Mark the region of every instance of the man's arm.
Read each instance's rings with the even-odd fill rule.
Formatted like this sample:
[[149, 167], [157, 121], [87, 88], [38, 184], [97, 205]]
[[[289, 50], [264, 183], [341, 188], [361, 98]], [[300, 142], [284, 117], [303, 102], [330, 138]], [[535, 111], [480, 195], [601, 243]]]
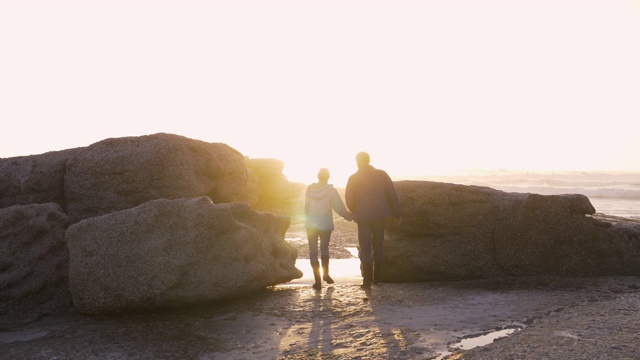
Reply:
[[386, 198], [392, 213], [396, 218], [402, 218], [402, 213], [398, 195], [393, 182], [385, 171], [386, 179]]
[[347, 209], [352, 213], [354, 213], [355, 209], [355, 201], [354, 184], [352, 178], [349, 178], [349, 179], [346, 186], [345, 193], [345, 200]]

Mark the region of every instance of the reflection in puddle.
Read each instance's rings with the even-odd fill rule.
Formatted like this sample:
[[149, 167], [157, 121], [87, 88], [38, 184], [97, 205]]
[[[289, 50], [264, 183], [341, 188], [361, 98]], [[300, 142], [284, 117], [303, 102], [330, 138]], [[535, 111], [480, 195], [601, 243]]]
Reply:
[[[360, 271], [360, 263], [359, 259], [355, 258], [349, 259], [331, 259], [329, 263], [330, 265], [330, 273], [332, 277], [346, 277], [361, 276]], [[296, 267], [300, 269], [303, 273], [303, 278], [307, 277], [311, 279], [313, 278], [313, 273], [310, 264], [309, 260], [305, 259], [298, 259], [296, 262]]]
[[450, 345], [451, 348], [458, 349], [468, 350], [476, 347], [488, 345], [496, 340], [507, 336], [521, 329], [517, 327], [510, 327], [501, 330], [493, 331], [486, 333], [471, 335], [464, 338], [457, 343]]
[[[358, 258], [352, 258], [348, 259], [330, 259], [330, 274], [337, 284], [360, 284], [362, 281], [360, 270], [360, 262]], [[312, 284], [314, 283], [313, 272], [311, 268], [309, 259], [297, 259], [295, 265], [296, 267], [303, 272], [302, 278], [293, 280], [285, 284], [280, 284], [276, 286], [280, 287]]]
[[[345, 247], [345, 249], [354, 257], [346, 259], [330, 259], [330, 274], [337, 284], [360, 284], [362, 281], [362, 277], [360, 269], [360, 261], [358, 257], [358, 247]], [[293, 280], [287, 283], [276, 285], [279, 287], [296, 286], [300, 285], [313, 284], [314, 282], [313, 272], [311, 268], [309, 259], [299, 258], [296, 261], [295, 265], [303, 274], [302, 278]], [[297, 241], [301, 241], [304, 239], [291, 237], [286, 240]]]

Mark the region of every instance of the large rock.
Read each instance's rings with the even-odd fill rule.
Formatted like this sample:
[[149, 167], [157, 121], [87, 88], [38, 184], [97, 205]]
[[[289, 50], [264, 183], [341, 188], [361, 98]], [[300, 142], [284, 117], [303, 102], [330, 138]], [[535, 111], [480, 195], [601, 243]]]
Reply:
[[403, 223], [398, 227], [389, 227], [385, 244], [385, 281], [431, 281], [538, 275], [573, 276], [640, 275], [640, 227], [621, 224], [613, 225], [604, 223], [589, 216], [596, 212], [587, 197], [580, 195], [561, 195], [547, 196], [532, 194], [508, 193], [488, 188], [421, 181], [399, 181], [396, 185], [404, 213]]
[[295, 266], [297, 251], [283, 240], [289, 224], [289, 217], [254, 211], [245, 203], [213, 204], [210, 199], [203, 197], [194, 199], [161, 200], [151, 201], [134, 208], [84, 220], [69, 227], [65, 237], [70, 250], [70, 264], [69, 268], [70, 288], [76, 308], [83, 313], [94, 314], [117, 313], [197, 304], [249, 294], [279, 283], [284, 283], [303, 275]]
[[55, 202], [64, 208], [66, 203], [64, 191], [64, 180], [67, 159], [73, 156], [80, 149], [69, 149], [62, 151], [49, 152], [44, 154], [0, 159], [0, 208], [16, 205], [25, 205], [35, 203], [44, 203]]
[[68, 269], [69, 253], [63, 238], [68, 219], [56, 203], [42, 204], [18, 205], [0, 209], [0, 329], [16, 326], [35, 319], [43, 315], [60, 313], [68, 310], [71, 305], [71, 297], [68, 290]]
[[171, 134], [154, 134], [156, 135], [107, 139], [82, 149], [77, 155], [69, 159], [65, 179], [65, 192], [69, 216], [72, 222], [134, 207], [150, 200], [186, 198], [207, 196], [217, 203], [235, 201], [241, 197], [247, 178], [247, 172], [242, 154], [225, 144], [209, 143]]
[[0, 159], [0, 208], [16, 205], [54, 202], [60, 205], [74, 223], [87, 218], [125, 209], [139, 205], [147, 201], [164, 198], [171, 199], [207, 196], [217, 203], [226, 202], [246, 202], [257, 210], [287, 215], [291, 215], [305, 184], [289, 182], [283, 173], [284, 163], [276, 159], [249, 159], [225, 144], [205, 142], [171, 134], [160, 133], [146, 136], [107, 139], [86, 147], [35, 155]]
[[252, 189], [253, 198], [251, 203], [254, 208], [261, 211], [266, 211], [281, 214], [291, 215], [299, 197], [303, 190], [305, 185], [301, 183], [292, 183], [287, 180], [283, 172], [285, 163], [281, 160], [268, 158], [246, 158], [245, 161], [249, 174], [248, 188]]

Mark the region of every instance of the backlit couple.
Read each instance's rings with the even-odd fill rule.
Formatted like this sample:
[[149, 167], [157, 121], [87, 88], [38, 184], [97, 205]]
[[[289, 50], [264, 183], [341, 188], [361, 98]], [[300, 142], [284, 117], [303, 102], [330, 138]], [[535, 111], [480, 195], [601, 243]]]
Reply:
[[[401, 210], [397, 194], [393, 182], [385, 171], [377, 169], [370, 165], [369, 153], [361, 152], [356, 155], [357, 172], [350, 176], [345, 191], [346, 208], [337, 191], [333, 186], [328, 184], [330, 174], [328, 169], [322, 168], [318, 173], [318, 182], [308, 186], [305, 198], [306, 227], [308, 239], [310, 260], [315, 279], [314, 288], [321, 289], [322, 280], [330, 284], [334, 282], [329, 273], [329, 243], [332, 231], [334, 230], [333, 215], [334, 210], [341, 216], [349, 221], [356, 221], [358, 228], [359, 254], [363, 279], [362, 288], [369, 289], [372, 283], [376, 284], [382, 280], [383, 260], [383, 242], [386, 223], [387, 218], [394, 217], [397, 225], [401, 223]], [[320, 240], [320, 250], [323, 272], [322, 279], [320, 273], [320, 262], [318, 258], [318, 240]]]

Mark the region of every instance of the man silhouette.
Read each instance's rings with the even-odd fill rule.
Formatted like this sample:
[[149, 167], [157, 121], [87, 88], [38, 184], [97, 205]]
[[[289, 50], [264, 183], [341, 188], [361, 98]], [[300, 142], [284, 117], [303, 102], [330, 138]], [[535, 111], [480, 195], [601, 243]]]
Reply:
[[387, 217], [396, 217], [396, 224], [400, 224], [402, 217], [399, 201], [394, 184], [387, 173], [370, 165], [370, 155], [365, 152], [361, 152], [356, 155], [357, 170], [348, 180], [345, 192], [346, 204], [358, 226], [359, 255], [361, 265], [363, 280], [362, 288], [370, 288], [372, 282], [376, 284], [381, 281], [381, 277], [383, 266], [383, 243]]

